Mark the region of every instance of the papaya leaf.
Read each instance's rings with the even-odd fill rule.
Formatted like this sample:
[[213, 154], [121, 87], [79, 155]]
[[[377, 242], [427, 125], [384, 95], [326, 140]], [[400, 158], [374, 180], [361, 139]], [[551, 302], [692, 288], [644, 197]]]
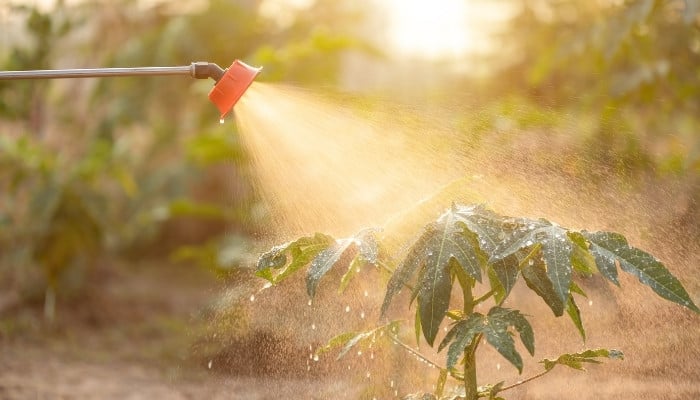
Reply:
[[388, 308], [394, 295], [398, 294], [402, 288], [408, 284], [424, 263], [423, 255], [427, 246], [427, 242], [430, 240], [437, 228], [436, 224], [433, 223], [426, 226], [424, 232], [410, 248], [407, 254], [392, 275], [388, 283], [387, 288], [381, 309], [381, 315], [385, 315]]
[[618, 262], [621, 269], [637, 277], [639, 281], [648, 286], [661, 297], [681, 305], [700, 314], [700, 309], [695, 305], [678, 279], [670, 273], [662, 263], [649, 254], [639, 249], [630, 246], [625, 238], [620, 234], [609, 232], [582, 232], [585, 238], [590, 242], [591, 252], [595, 257], [599, 270], [612, 270]]
[[574, 269], [585, 276], [590, 276], [594, 274], [597, 269], [595, 259], [591, 253], [589, 252], [588, 243], [583, 235], [579, 232], [573, 231], [569, 231], [567, 234], [570, 240], [574, 243], [571, 263]]
[[481, 331], [481, 327], [486, 317], [479, 313], [472, 313], [464, 320], [457, 322], [447, 334], [438, 347], [438, 351], [440, 351], [449, 344], [446, 366], [449, 369], [453, 368], [466, 348]]
[[348, 250], [350, 245], [354, 243], [353, 239], [340, 239], [334, 244], [318, 253], [318, 254], [312, 261], [307, 272], [306, 283], [307, 289], [307, 293], [312, 299], [315, 295], [316, 289], [320, 280], [340, 259]]
[[572, 295], [571, 294], [567, 303], [566, 311], [569, 316], [579, 332], [584, 342], [585, 342], [586, 338], [586, 334], [583, 325], [581, 317], [579, 308], [576, 304]]
[[361, 332], [346, 332], [338, 335], [329, 340], [324, 346], [318, 348], [315, 353], [317, 355], [330, 351], [336, 348], [343, 347], [335, 360], [339, 360], [345, 355], [354, 347], [364, 341], [368, 340], [373, 341], [382, 332], [389, 334], [393, 334], [398, 327], [400, 321], [391, 321], [391, 322], [369, 330]]
[[[329, 236], [321, 233], [317, 233], [313, 236], [303, 237], [291, 242], [276, 246], [259, 257], [255, 274], [268, 280], [272, 283], [278, 283], [302, 267], [309, 264], [319, 253], [334, 244], [335, 240]], [[272, 271], [273, 269], [280, 270], [276, 274]], [[291, 261], [288, 259], [291, 255]]]
[[532, 248], [537, 242], [542, 245], [542, 256], [545, 262], [547, 275], [553, 286], [555, 292], [563, 303], [568, 297], [572, 270], [571, 259], [574, 245], [567, 235], [566, 230], [545, 220], [533, 221], [522, 219], [517, 221], [528, 221], [527, 225], [523, 225], [497, 247], [491, 257], [489, 263], [495, 263], [523, 249]]
[[494, 266], [489, 265], [487, 272], [488, 272], [488, 276], [490, 284], [491, 291], [493, 292], [494, 298], [497, 304], [501, 304], [505, 299], [507, 295], [506, 291], [501, 282], [493, 267]]
[[599, 349], [587, 350], [581, 353], [563, 354], [559, 356], [556, 360], [543, 359], [540, 363], [544, 364], [545, 370], [549, 371], [558, 365], [562, 365], [579, 370], [585, 371], [584, 363], [600, 364], [602, 362], [596, 359], [601, 358], [624, 359], [624, 356], [622, 352], [617, 350]]
[[481, 205], [452, 205], [452, 213], [458, 220], [465, 224], [468, 230], [472, 232], [477, 236], [481, 250], [490, 256], [499, 245], [510, 236], [512, 225], [503, 222], [503, 218]]
[[551, 282], [547, 276], [544, 263], [541, 259], [530, 259], [521, 271], [523, 277], [528, 287], [537, 293], [546, 303], [557, 317], [563, 315], [564, 309], [564, 304], [560, 299], [554, 289]]
[[530, 354], [534, 354], [534, 335], [531, 326], [524, 316], [517, 311], [499, 307], [493, 307], [487, 316], [477, 313], [470, 314], [468, 318], [455, 324], [445, 337], [438, 347], [438, 352], [449, 344], [447, 359], [447, 369], [453, 368], [460, 356], [478, 334], [483, 334], [492, 346], [522, 373], [522, 359], [516, 350], [512, 336], [508, 329], [511, 325], [519, 333], [521, 340]]
[[[503, 299], [508, 296], [515, 284], [519, 273], [519, 263], [517, 258], [513, 255], [497, 261], [490, 264], [491, 268], [494, 272], [500, 283], [504, 293], [498, 295]], [[497, 301], [502, 301], [497, 298]]]
[[382, 308], [382, 314], [387, 309], [392, 297], [416, 275], [418, 276], [417, 283], [414, 287], [412, 298], [417, 298], [421, 321], [421, 327], [426, 341], [432, 346], [449, 304], [452, 280], [449, 268], [454, 262], [461, 271], [472, 279], [481, 281], [481, 269], [485, 267], [485, 256], [478, 246], [477, 239], [455, 215], [453, 210], [449, 210], [438, 218], [436, 222], [427, 226], [425, 231], [409, 250], [408, 254], [399, 268], [390, 279]]
[[354, 237], [355, 244], [358, 248], [358, 252], [350, 263], [346, 272], [342, 277], [338, 290], [339, 293], [343, 293], [351, 281], [360, 270], [360, 269], [366, 265], [377, 265], [379, 261], [379, 257], [380, 251], [378, 243], [373, 230], [368, 229], [363, 231]]

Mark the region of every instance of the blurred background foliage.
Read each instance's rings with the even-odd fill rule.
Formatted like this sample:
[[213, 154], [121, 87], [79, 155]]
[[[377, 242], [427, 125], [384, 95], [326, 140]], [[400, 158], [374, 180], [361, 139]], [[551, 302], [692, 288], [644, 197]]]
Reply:
[[[54, 315], [56, 296], [80, 296], [86, 276], [96, 265], [111, 266], [111, 261], [151, 257], [162, 261], [189, 261], [230, 279], [250, 259], [249, 248], [266, 222], [251, 187], [248, 164], [232, 123], [219, 125], [215, 108], [205, 99], [212, 82], [167, 77], [34, 81], [0, 81], [0, 296], [0, 311], [28, 304], [42, 304], [49, 319]], [[673, 176], [687, 186], [688, 200], [681, 223], [698, 228], [700, 188], [700, 0], [573, 1], [551, 0], [498, 0], [512, 12], [493, 39], [491, 53], [471, 55], [470, 63], [489, 66], [478, 73], [446, 73], [444, 81], [416, 72], [410, 82], [387, 79], [386, 87], [427, 88], [434, 107], [463, 100], [465, 107], [446, 108], [464, 135], [480, 138], [508, 130], [546, 137], [557, 130], [589, 158], [577, 173], [620, 176], [632, 183], [655, 177]], [[363, 2], [316, 0], [303, 7], [283, 7], [275, 13], [265, 12], [266, 0], [210, 0], [186, 5], [175, 2], [115, 1], [57, 2], [50, 6], [6, 5], [7, 30], [0, 41], [0, 70], [13, 70], [113, 66], [186, 65], [193, 61], [210, 61], [226, 67], [235, 58], [266, 67], [259, 79], [341, 91], [348, 80], [359, 105], [383, 89], [362, 89], [363, 72], [350, 69], [359, 59], [393, 69], [391, 51], [383, 40], [381, 17]], [[410, 60], [411, 71], [429, 71], [450, 60]]]

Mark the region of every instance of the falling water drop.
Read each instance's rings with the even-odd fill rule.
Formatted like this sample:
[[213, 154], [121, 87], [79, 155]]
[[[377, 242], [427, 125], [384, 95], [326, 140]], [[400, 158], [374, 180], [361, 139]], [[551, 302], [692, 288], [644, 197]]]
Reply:
[[255, 301], [255, 296], [253, 293], [250, 297], [250, 301], [253, 302]]
[[362, 351], [360, 350], [357, 351], [357, 356], [361, 356], [362, 355]]
[[345, 312], [348, 313], [346, 312], [350, 312], [350, 307], [348, 304], [345, 308]]
[[497, 363], [496, 365], [496, 369], [499, 370], [501, 369], [501, 367], [500, 363]]
[[209, 360], [208, 365], [208, 369], [211, 369], [212, 368], [213, 360]]
[[592, 306], [593, 302], [592, 300], [589, 300], [588, 303], [589, 306]]
[[317, 329], [316, 328], [316, 327], [315, 323], [312, 323], [311, 328], [313, 330]]
[[365, 318], [365, 313], [366, 312], [362, 311], [360, 313], [360, 318], [363, 319]]
[[366, 374], [366, 378], [369, 379], [371, 375], [369, 371], [367, 371]]
[[366, 289], [364, 292], [364, 296], [367, 297], [368, 297], [368, 292]]
[[272, 283], [271, 282], [267, 282], [263, 285], [262, 289], [267, 289], [271, 287], [272, 287]]
[[220, 124], [224, 124], [225, 121], [224, 118], [220, 118], [219, 122]]
[[374, 354], [372, 351], [370, 354], [370, 359], [374, 360], [372, 359], [374, 359]]
[[390, 387], [393, 388], [394, 386], [394, 380], [390, 380]]
[[309, 305], [307, 306], [312, 306], [312, 301], [310, 298], [307, 303]]
[[313, 361], [318, 362], [319, 360], [319, 356], [316, 354], [314, 354], [313, 357]]

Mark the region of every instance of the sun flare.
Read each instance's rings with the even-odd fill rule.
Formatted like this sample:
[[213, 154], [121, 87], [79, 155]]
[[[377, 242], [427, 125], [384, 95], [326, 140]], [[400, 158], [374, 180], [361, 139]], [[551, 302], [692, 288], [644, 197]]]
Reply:
[[444, 0], [437, 2], [431, 2], [423, 0], [390, 0], [385, 3], [388, 11], [388, 38], [392, 46], [401, 54], [433, 58], [449, 56], [458, 56], [465, 53], [473, 45], [468, 22], [468, 3], [464, 0]]

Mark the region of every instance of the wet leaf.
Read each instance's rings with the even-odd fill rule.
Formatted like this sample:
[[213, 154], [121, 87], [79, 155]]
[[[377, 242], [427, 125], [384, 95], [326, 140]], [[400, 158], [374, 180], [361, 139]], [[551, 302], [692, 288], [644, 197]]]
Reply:
[[662, 263], [649, 254], [639, 249], [629, 246], [623, 235], [610, 232], [597, 232], [593, 233], [583, 232], [584, 237], [590, 242], [590, 251], [594, 255], [599, 270], [613, 271], [617, 262], [625, 272], [635, 275], [643, 284], [648, 286], [661, 297], [686, 307], [700, 314], [700, 309], [695, 305], [678, 279], [669, 272]]
[[342, 239], [336, 241], [336, 243], [318, 253], [318, 255], [313, 259], [307, 272], [306, 283], [307, 289], [307, 293], [312, 299], [315, 295], [316, 289], [320, 280], [340, 259], [350, 246], [350, 245], [354, 243], [352, 239]]
[[452, 282], [450, 267], [452, 262], [471, 279], [481, 281], [481, 271], [485, 263], [485, 256], [479, 248], [476, 237], [466, 229], [465, 224], [455, 216], [453, 210], [448, 210], [434, 223], [428, 225], [422, 235], [410, 249], [402, 264], [390, 279], [382, 308], [382, 314], [387, 309], [392, 297], [404, 286], [408, 285], [417, 274], [413, 294], [418, 300], [422, 331], [427, 342], [432, 345], [449, 305]]
[[623, 353], [617, 350], [599, 349], [587, 350], [581, 353], [563, 354], [559, 356], [556, 360], [545, 359], [539, 362], [544, 364], [545, 370], [549, 371], [557, 365], [564, 365], [576, 369], [585, 371], [584, 363], [598, 364], [602, 363], [597, 358], [623, 359], [624, 357]]
[[538, 242], [542, 247], [541, 251], [546, 268], [547, 275], [552, 284], [554, 290], [561, 301], [565, 302], [568, 297], [572, 270], [571, 259], [574, 245], [568, 237], [565, 229], [554, 225], [544, 220], [530, 222], [515, 231], [508, 239], [503, 241], [494, 251], [489, 262], [493, 264], [510, 256], [521, 250], [530, 248]]
[[538, 294], [552, 310], [555, 316], [559, 316], [563, 315], [564, 309], [564, 304], [560, 299], [554, 289], [551, 282], [547, 276], [544, 263], [541, 259], [533, 259], [533, 264], [527, 263], [522, 269], [521, 273], [528, 287]]
[[585, 329], [584, 329], [579, 309], [574, 300], [573, 296], [570, 296], [566, 307], [566, 311], [569, 316], [579, 332], [584, 342], [586, 338]]
[[473, 313], [466, 319], [455, 324], [445, 337], [438, 347], [439, 351], [449, 344], [447, 359], [447, 369], [452, 368], [466, 349], [478, 334], [483, 334], [492, 346], [521, 372], [523, 366], [522, 359], [515, 348], [512, 335], [507, 329], [512, 326], [519, 334], [521, 340], [530, 354], [534, 354], [534, 334], [529, 323], [519, 311], [498, 307], [493, 307], [487, 316], [477, 313]]
[[[291, 242], [276, 246], [267, 252], [261, 255], [258, 261], [256, 269], [256, 275], [264, 278], [273, 283], [278, 283], [299, 269], [309, 264], [318, 254], [336, 242], [332, 237], [317, 232], [314, 236], [303, 237]], [[272, 270], [274, 269], [280, 270], [275, 274]], [[288, 260], [291, 255], [291, 261]]]

